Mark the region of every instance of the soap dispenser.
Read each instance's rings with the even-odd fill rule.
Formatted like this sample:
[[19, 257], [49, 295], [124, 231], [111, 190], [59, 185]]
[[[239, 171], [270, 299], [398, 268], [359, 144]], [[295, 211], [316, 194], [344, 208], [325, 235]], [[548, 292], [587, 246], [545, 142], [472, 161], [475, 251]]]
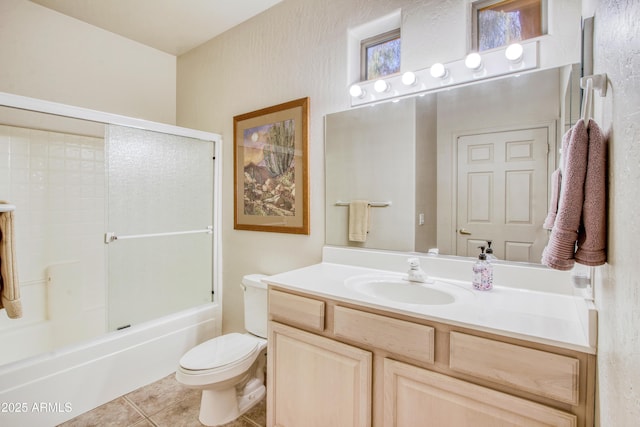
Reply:
[[492, 289], [493, 285], [493, 266], [486, 260], [485, 246], [480, 246], [481, 252], [479, 255], [478, 259], [473, 266], [473, 279], [472, 283], [474, 289], [486, 291]]
[[494, 255], [493, 250], [491, 246], [492, 245], [492, 241], [491, 240], [487, 240], [487, 247], [485, 252], [486, 254], [486, 258], [487, 262], [492, 263], [492, 262], [497, 260], [497, 257]]

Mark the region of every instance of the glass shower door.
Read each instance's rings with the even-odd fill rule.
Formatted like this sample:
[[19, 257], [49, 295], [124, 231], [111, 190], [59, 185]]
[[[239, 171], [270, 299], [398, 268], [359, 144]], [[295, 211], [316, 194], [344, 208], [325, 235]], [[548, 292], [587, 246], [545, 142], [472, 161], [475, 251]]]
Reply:
[[210, 228], [213, 223], [213, 142], [119, 126], [108, 126], [106, 138], [108, 185], [107, 231], [104, 242], [108, 244], [107, 258], [108, 272], [107, 284], [108, 330], [119, 329], [198, 305], [212, 301], [213, 277], [213, 242]]

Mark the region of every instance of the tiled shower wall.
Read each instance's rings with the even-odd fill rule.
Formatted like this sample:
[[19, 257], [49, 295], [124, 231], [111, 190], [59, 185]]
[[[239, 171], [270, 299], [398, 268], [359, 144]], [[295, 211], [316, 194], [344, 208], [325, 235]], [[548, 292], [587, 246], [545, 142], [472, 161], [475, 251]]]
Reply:
[[[0, 337], [4, 348], [15, 349], [0, 355], [0, 364], [59, 346], [70, 341], [105, 332], [105, 250], [103, 240], [105, 225], [105, 171], [104, 140], [98, 137], [74, 135], [0, 125], [0, 199], [16, 205], [15, 224], [17, 261], [24, 315], [23, 319], [9, 320], [4, 311], [0, 311]], [[56, 328], [72, 328], [66, 339], [56, 333]], [[19, 340], [20, 345], [9, 345], [12, 339]]]

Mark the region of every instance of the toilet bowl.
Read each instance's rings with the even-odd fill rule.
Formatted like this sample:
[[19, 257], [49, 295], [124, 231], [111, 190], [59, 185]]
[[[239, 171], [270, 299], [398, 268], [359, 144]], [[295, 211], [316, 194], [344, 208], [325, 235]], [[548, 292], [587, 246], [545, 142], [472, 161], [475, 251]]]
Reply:
[[232, 333], [209, 340], [193, 348], [182, 357], [175, 378], [185, 386], [202, 390], [199, 421], [208, 426], [217, 426], [234, 420], [259, 402], [265, 396], [264, 375], [267, 340], [247, 334]]
[[218, 426], [232, 421], [250, 409], [264, 397], [266, 390], [264, 385], [265, 377], [267, 341], [266, 336], [267, 311], [266, 306], [266, 286], [260, 280], [264, 275], [250, 275], [244, 277], [242, 283], [245, 296], [245, 327], [248, 333], [230, 333], [206, 341], [189, 350], [180, 360], [176, 375], [177, 381], [187, 387], [202, 390], [202, 395], [199, 419], [202, 424], [209, 426]]

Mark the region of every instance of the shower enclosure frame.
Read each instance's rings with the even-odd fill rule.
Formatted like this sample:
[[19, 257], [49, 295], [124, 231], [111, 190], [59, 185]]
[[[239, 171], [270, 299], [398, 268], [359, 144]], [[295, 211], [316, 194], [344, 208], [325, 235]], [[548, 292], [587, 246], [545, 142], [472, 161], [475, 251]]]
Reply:
[[[214, 146], [214, 159], [221, 159], [222, 141], [221, 135], [167, 124], [79, 107], [33, 98], [8, 93], [0, 92], [0, 106], [14, 108], [83, 120], [109, 125], [117, 125], [213, 142]], [[212, 251], [213, 255], [212, 266], [213, 295], [216, 302], [221, 308], [222, 304], [221, 245], [221, 189], [222, 178], [221, 161], [214, 162], [213, 179], [213, 215], [212, 222], [213, 226]], [[221, 322], [217, 323], [216, 334], [221, 333]]]
[[[12, 94], [0, 92], [0, 106], [82, 120], [106, 125], [116, 125], [213, 142], [213, 202], [211, 223], [213, 227], [212, 244], [212, 278], [213, 302], [164, 317], [140, 326], [135, 325], [127, 330], [110, 332], [60, 351], [55, 351], [0, 367], [0, 400], [23, 399], [27, 396], [44, 401], [55, 401], [60, 397], [61, 387], [80, 382], [95, 371], [97, 377], [108, 374], [110, 381], [109, 387], [102, 386], [90, 393], [82, 390], [67, 392], [67, 398], [74, 400], [73, 414], [50, 414], [44, 419], [42, 414], [21, 414], [20, 422], [42, 425], [52, 421], [57, 424], [116, 397], [168, 374], [174, 370], [182, 348], [189, 348], [211, 335], [216, 336], [221, 333], [222, 305], [221, 206], [222, 186], [222, 137], [217, 134], [115, 114]], [[144, 372], [128, 373], [129, 363], [142, 357], [150, 360]], [[159, 349], [166, 354], [156, 358]], [[103, 366], [108, 366], [107, 374], [103, 370]]]

